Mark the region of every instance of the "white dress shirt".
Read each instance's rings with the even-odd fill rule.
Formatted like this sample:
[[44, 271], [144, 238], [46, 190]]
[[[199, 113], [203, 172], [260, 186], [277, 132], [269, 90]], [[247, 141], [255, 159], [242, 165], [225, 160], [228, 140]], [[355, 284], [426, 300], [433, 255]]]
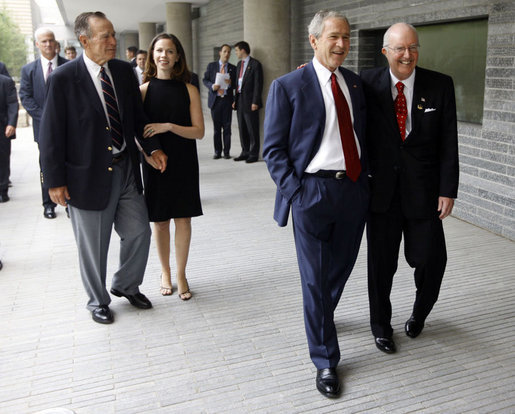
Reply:
[[[407, 112], [406, 127], [406, 138], [411, 131], [412, 127], [411, 117], [411, 113], [413, 98], [415, 75], [416, 68], [411, 75], [405, 80], [401, 81], [404, 85], [403, 93], [406, 99]], [[392, 97], [394, 102], [398, 94], [397, 90], [396, 85], [399, 80], [395, 77], [390, 68], [391, 86]]]
[[[332, 72], [325, 67], [314, 57], [313, 60], [313, 65], [319, 82], [323, 97], [326, 116], [324, 130], [321, 143], [318, 151], [305, 170], [306, 173], [314, 173], [320, 170], [346, 170], [345, 160], [341, 140], [335, 103], [333, 93], [331, 87], [331, 78]], [[343, 93], [348, 104], [352, 122], [354, 125], [353, 108], [348, 87], [340, 71], [336, 69], [335, 73], [339, 86]], [[353, 130], [359, 157], [361, 155], [361, 149], [355, 131]]]
[[[101, 83], [100, 74], [101, 66], [96, 63], [87, 57], [86, 53], [83, 53], [84, 62], [92, 80], [102, 104], [107, 120], [110, 126], [110, 122], [107, 110]], [[107, 63], [103, 65], [105, 72], [111, 80], [112, 85], [116, 96], [116, 91], [113, 78], [109, 69]], [[121, 150], [118, 150], [113, 144], [112, 149], [113, 155], [123, 151], [126, 145], [126, 138], [124, 134], [124, 141]]]
[[52, 62], [52, 71], [56, 69], [58, 65], [58, 55], [56, 54], [52, 60], [47, 60], [44, 56], [40, 55], [40, 60], [43, 72], [45, 82], [45, 84], [47, 80], [48, 64], [50, 62]]

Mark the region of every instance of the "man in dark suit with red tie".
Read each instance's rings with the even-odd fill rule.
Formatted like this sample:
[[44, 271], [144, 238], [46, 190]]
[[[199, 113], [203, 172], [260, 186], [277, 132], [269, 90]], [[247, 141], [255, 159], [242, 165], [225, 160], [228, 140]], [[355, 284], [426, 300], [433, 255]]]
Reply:
[[[236, 67], [228, 62], [232, 48], [225, 43], [220, 49], [219, 54], [219, 61], [209, 63], [203, 78], [203, 83], [208, 89], [208, 106], [211, 110], [211, 114], [214, 128], [214, 159], [219, 159], [223, 156], [226, 159], [230, 159], [232, 111], [233, 93], [236, 81]], [[215, 83], [216, 79], [217, 73], [228, 74], [230, 77], [222, 89], [219, 85]]]
[[367, 101], [367, 147], [369, 151], [371, 196], [370, 214], [367, 223], [368, 257], [368, 275], [371, 327], [377, 348], [386, 353], [394, 353], [396, 349], [391, 322], [392, 308], [390, 299], [393, 277], [396, 272], [401, 238], [404, 237], [404, 251], [407, 262], [414, 270], [416, 293], [412, 313], [405, 325], [405, 333], [413, 339], [421, 333], [426, 319], [437, 300], [447, 260], [442, 220], [451, 213], [457, 195], [459, 170], [458, 155], [456, 109], [453, 80], [448, 76], [418, 67], [419, 41], [415, 28], [405, 23], [397, 23], [385, 32], [382, 52], [388, 60], [389, 67], [362, 71], [361, 76]]
[[89, 299], [87, 305], [95, 322], [107, 324], [113, 322], [114, 318], [109, 306], [111, 299], [106, 287], [107, 257], [112, 228], [120, 235], [119, 267], [112, 279], [110, 294], [127, 298], [132, 305], [140, 309], [152, 308], [152, 304], [139, 290], [147, 263], [151, 235], [140, 175], [139, 153], [135, 140], [136, 136], [147, 154], [151, 157], [162, 172], [166, 167], [166, 156], [155, 138], [142, 139], [143, 127], [147, 122], [136, 77], [129, 63], [114, 59], [116, 51], [116, 39], [112, 23], [100, 12], [86, 12], [75, 19], [75, 32], [84, 50], [84, 54], [57, 69], [49, 79], [47, 99], [42, 117], [40, 143], [43, 177], [49, 188], [49, 194], [55, 203], [68, 207], [78, 249], [81, 277]]
[[340, 381], [336, 370], [340, 357], [340, 352], [334, 318], [334, 312], [356, 260], [364, 228], [369, 197], [368, 192], [365, 140], [365, 101], [359, 77], [341, 66], [350, 49], [350, 27], [346, 17], [337, 12], [322, 11], [316, 14], [309, 26], [309, 40], [315, 55], [312, 61], [302, 68], [276, 79], [271, 85], [266, 107], [263, 155], [270, 173], [277, 186], [274, 217], [280, 226], [286, 226], [290, 208], [292, 212], [294, 234], [302, 285], [305, 325], [311, 359], [317, 368], [316, 387], [326, 397], [337, 397], [340, 392]]
[[[59, 66], [69, 62], [57, 54], [57, 43], [53, 32], [46, 28], [40, 28], [35, 31], [36, 46], [40, 52], [40, 58], [22, 67], [19, 94], [21, 103], [32, 118], [34, 141], [39, 144], [39, 129], [46, 96], [46, 83], [51, 73]], [[42, 201], [45, 218], [52, 219], [56, 217], [55, 210], [56, 205], [50, 198], [48, 194], [48, 189], [41, 180]]]
[[259, 110], [262, 106], [263, 72], [261, 63], [256, 59], [250, 56], [250, 47], [248, 43], [244, 41], [240, 41], [234, 45], [236, 57], [241, 60], [237, 63], [236, 72], [236, 92], [233, 107], [237, 112], [238, 123], [242, 150], [239, 156], [234, 158], [235, 161], [244, 161], [247, 163], [253, 163], [258, 161], [259, 157], [260, 143], [259, 120]]

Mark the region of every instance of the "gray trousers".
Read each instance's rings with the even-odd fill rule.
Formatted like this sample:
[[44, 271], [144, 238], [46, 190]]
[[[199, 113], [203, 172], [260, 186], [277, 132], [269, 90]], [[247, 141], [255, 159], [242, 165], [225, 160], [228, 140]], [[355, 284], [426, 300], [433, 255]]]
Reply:
[[149, 252], [151, 233], [145, 201], [142, 194], [138, 194], [129, 159], [127, 157], [113, 166], [113, 175], [112, 190], [107, 207], [101, 211], [79, 209], [70, 205], [69, 210], [72, 225], [78, 249], [81, 276], [84, 287], [89, 298], [87, 308], [91, 310], [102, 305], [109, 305], [111, 299], [106, 287], [107, 260], [109, 244], [113, 226], [120, 239], [120, 246], [119, 267], [113, 276], [111, 287], [123, 293], [134, 294], [139, 292], [139, 287], [142, 283]]

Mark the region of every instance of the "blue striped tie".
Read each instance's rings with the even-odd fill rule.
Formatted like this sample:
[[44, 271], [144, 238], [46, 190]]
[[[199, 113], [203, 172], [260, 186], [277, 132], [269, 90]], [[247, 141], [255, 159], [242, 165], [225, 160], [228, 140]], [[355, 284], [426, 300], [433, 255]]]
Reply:
[[111, 135], [114, 146], [119, 150], [121, 150], [123, 143], [123, 137], [122, 126], [115, 94], [110, 78], [105, 71], [104, 67], [101, 67], [100, 74], [101, 84], [111, 128]]

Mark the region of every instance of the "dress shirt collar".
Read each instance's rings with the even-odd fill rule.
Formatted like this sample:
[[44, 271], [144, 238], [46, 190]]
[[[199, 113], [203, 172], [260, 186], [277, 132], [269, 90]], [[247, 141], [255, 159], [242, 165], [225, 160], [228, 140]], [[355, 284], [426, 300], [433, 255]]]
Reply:
[[46, 81], [47, 74], [48, 68], [48, 63], [51, 62], [52, 62], [52, 70], [54, 70], [57, 68], [58, 60], [58, 55], [56, 54], [53, 59], [50, 60], [46, 59], [42, 54], [40, 57], [41, 65], [43, 72], [45, 80]]
[[[82, 54], [87, 69], [91, 76], [95, 78], [98, 78], [102, 66], [99, 65], [88, 57], [85, 52]], [[108, 66], [108, 62], [106, 62], [103, 66], [105, 70], [105, 71], [112, 80], [112, 78], [111, 73]]]
[[327, 85], [327, 83], [330, 83], [331, 77], [333, 73], [335, 74], [339, 83], [345, 82], [341, 73], [338, 69], [332, 72], [320, 63], [316, 57], [313, 57], [312, 62], [317, 76], [321, 85]]
[[[416, 68], [406, 80], [401, 81], [407, 89], [411, 92], [413, 91], [414, 87], [415, 76]], [[390, 68], [389, 73], [390, 71], [391, 85], [392, 90], [397, 88], [395, 86], [400, 80], [395, 77]]]

